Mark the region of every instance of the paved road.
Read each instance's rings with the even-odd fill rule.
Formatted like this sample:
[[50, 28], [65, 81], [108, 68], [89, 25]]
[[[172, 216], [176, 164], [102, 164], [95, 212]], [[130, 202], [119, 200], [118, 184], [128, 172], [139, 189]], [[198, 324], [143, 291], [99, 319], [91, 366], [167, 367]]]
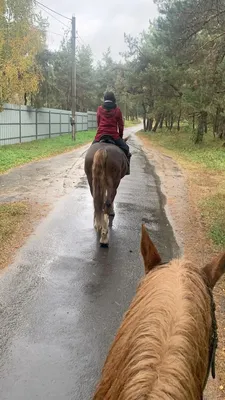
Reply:
[[100, 249], [92, 223], [92, 202], [84, 176], [72, 193], [61, 199], [49, 216], [39, 227], [23, 249], [15, 265], [3, 274], [0, 281], [0, 400], [32, 400], [36, 399], [75, 400], [86, 400], [90, 399], [110, 344], [119, 325], [123, 314], [133, 297], [138, 281], [143, 275], [144, 270], [139, 253], [140, 232], [142, 220], [146, 223], [165, 260], [169, 259], [178, 253], [178, 248], [163, 208], [164, 202], [158, 179], [139, 146], [137, 139], [133, 137], [131, 141], [133, 153], [131, 171], [131, 176], [124, 178], [119, 189], [116, 206], [116, 216], [110, 236], [110, 249]]

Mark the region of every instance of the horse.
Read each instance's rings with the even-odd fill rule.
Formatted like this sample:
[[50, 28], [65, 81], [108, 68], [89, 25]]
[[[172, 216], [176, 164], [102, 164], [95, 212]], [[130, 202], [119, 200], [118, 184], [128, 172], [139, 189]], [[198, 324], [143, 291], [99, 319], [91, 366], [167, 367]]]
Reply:
[[225, 253], [203, 267], [193, 264], [185, 259], [174, 259], [166, 263], [161, 263], [161, 258], [144, 225], [142, 225], [141, 251], [144, 262], [146, 275], [140, 283], [135, 297], [125, 315], [105, 362], [100, 380], [93, 398], [95, 400], [199, 400], [203, 399], [203, 393], [211, 368], [213, 377], [215, 377], [214, 365], [217, 342], [217, 330], [215, 312], [215, 306], [212, 292], [213, 288], [225, 271]]
[[[88, 150], [85, 159], [84, 169], [87, 177], [91, 194], [93, 198], [94, 208], [94, 227], [100, 234], [100, 245], [103, 247], [108, 247], [109, 241], [109, 217], [114, 218], [115, 214], [114, 209], [114, 202], [121, 179], [127, 174], [128, 168], [128, 161], [124, 152], [117, 146], [115, 144], [113, 140], [106, 136], [100, 142], [92, 144]], [[129, 138], [128, 136], [125, 140], [126, 142]]]

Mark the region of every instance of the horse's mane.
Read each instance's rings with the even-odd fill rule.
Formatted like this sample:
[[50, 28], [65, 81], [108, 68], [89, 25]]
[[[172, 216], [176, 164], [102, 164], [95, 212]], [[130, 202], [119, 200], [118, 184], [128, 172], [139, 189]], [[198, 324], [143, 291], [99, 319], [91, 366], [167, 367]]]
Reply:
[[184, 260], [173, 260], [165, 267], [159, 267], [148, 274], [141, 282], [131, 306], [126, 314], [109, 353], [103, 371], [102, 378], [94, 398], [96, 400], [196, 400], [201, 399], [208, 366], [209, 340], [211, 320], [210, 298], [204, 278], [204, 274], [199, 268]]

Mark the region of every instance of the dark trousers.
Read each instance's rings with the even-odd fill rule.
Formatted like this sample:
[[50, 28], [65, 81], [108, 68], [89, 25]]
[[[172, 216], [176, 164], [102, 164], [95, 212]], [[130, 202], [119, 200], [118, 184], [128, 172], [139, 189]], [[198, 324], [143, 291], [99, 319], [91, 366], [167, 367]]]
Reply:
[[[121, 138], [117, 139], [113, 139], [116, 145], [122, 149], [127, 157], [129, 157], [130, 153], [129, 151], [129, 147], [125, 141]], [[95, 140], [94, 139], [93, 144], [99, 141]]]

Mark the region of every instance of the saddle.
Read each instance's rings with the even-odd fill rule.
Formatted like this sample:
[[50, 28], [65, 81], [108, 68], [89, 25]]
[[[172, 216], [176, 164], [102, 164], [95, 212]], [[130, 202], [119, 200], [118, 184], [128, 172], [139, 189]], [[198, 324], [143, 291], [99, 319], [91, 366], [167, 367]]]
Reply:
[[103, 135], [100, 140], [99, 143], [103, 142], [104, 143], [117, 145], [116, 144], [114, 140], [111, 136], [107, 135]]
[[111, 136], [107, 135], [103, 135], [100, 140], [99, 143], [101, 143], [112, 144], [116, 146], [124, 153], [127, 163], [128, 167], [128, 171], [127, 171], [126, 175], [130, 175], [130, 162], [131, 154], [126, 154], [126, 151], [125, 153], [124, 149], [117, 145], [117, 144], [113, 138]]

